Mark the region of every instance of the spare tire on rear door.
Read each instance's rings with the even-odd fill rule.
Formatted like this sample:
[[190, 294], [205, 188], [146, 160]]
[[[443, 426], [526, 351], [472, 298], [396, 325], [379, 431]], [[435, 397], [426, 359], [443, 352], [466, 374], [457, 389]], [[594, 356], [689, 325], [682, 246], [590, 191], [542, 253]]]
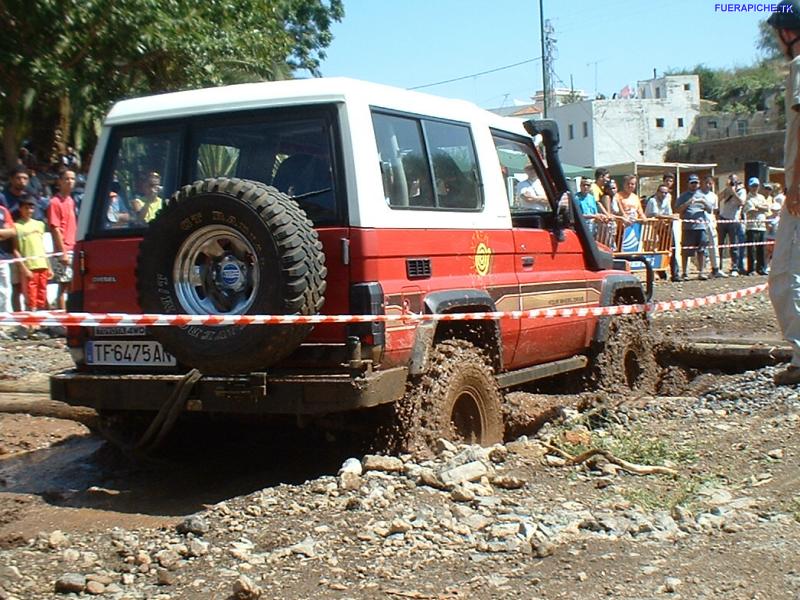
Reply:
[[[311, 222], [297, 203], [276, 189], [248, 180], [217, 178], [197, 182], [178, 191], [151, 223], [140, 246], [136, 275], [140, 307], [147, 313], [228, 315], [249, 314], [317, 314], [324, 301], [326, 268], [321, 244]], [[182, 363], [209, 374], [242, 373], [260, 370], [274, 364], [294, 351], [310, 331], [312, 325], [279, 325], [152, 327], [152, 334]]]

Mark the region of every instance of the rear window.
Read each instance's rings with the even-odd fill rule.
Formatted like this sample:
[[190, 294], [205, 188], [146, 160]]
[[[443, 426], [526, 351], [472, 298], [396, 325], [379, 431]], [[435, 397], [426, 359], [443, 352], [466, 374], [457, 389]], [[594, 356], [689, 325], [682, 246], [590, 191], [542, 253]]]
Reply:
[[[201, 179], [221, 177], [249, 179], [273, 186], [296, 199], [316, 225], [336, 224], [342, 222], [344, 216], [337, 206], [333, 154], [333, 120], [327, 116], [301, 118], [293, 114], [266, 111], [255, 117], [236, 115], [226, 118], [193, 119], [133, 128], [120, 128], [113, 133], [98, 197], [95, 230], [101, 232], [128, 231], [146, 228], [179, 187]], [[313, 107], [309, 112], [325, 112]]]

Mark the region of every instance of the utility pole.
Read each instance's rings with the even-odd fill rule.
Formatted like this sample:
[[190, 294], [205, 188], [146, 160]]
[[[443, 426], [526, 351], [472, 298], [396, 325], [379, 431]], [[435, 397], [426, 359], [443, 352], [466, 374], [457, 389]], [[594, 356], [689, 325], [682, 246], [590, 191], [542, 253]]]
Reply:
[[543, 107], [543, 113], [545, 119], [548, 115], [548, 81], [546, 55], [545, 28], [543, 2], [543, 0], [539, 0], [540, 24], [541, 56], [542, 54]]

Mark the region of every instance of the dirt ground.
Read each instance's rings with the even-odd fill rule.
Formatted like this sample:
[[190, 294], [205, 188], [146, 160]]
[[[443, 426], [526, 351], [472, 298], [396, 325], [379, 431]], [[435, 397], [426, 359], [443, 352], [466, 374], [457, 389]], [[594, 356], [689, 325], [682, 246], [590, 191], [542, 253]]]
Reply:
[[[67, 593], [115, 598], [660, 598], [800, 598], [800, 390], [773, 386], [774, 365], [746, 370], [733, 360], [721, 370], [702, 365], [667, 364], [656, 395], [600, 398], [591, 395], [545, 398], [563, 405], [561, 418], [491, 450], [447, 447], [432, 461], [368, 457], [365, 441], [346, 433], [293, 428], [286, 423], [249, 427], [219, 423], [192, 424], [176, 432], [162, 457], [131, 463], [75, 420], [53, 418], [44, 400], [47, 373], [70, 364], [62, 340], [0, 343], [0, 468], [0, 599], [63, 597]], [[681, 340], [758, 342], [771, 347], [781, 344], [767, 295], [760, 294], [730, 303], [655, 315], [651, 322], [658, 337], [674, 348]], [[764, 283], [763, 276], [656, 285], [656, 301], [706, 296]], [[569, 459], [593, 448], [608, 453], [572, 465]], [[634, 474], [639, 468], [662, 467], [662, 473]], [[535, 404], [543, 395], [526, 396]]]

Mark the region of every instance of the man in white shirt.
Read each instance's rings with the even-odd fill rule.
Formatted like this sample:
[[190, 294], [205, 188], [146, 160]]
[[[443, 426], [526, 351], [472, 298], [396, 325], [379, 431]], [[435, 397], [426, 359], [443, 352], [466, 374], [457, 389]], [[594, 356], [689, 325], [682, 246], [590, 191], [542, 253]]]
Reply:
[[714, 179], [712, 176], [708, 175], [701, 180], [700, 190], [713, 208], [707, 215], [707, 229], [709, 237], [709, 256], [712, 270], [711, 277], [716, 278], [723, 278], [728, 276], [720, 269], [721, 263], [721, 259], [719, 255], [719, 248], [717, 224], [717, 215], [719, 211], [719, 204], [717, 194], [713, 191]]
[[518, 208], [524, 208], [542, 211], [550, 211], [552, 210], [541, 182], [537, 174], [533, 164], [529, 164], [524, 167], [527, 179], [517, 184], [515, 191], [515, 203]]

